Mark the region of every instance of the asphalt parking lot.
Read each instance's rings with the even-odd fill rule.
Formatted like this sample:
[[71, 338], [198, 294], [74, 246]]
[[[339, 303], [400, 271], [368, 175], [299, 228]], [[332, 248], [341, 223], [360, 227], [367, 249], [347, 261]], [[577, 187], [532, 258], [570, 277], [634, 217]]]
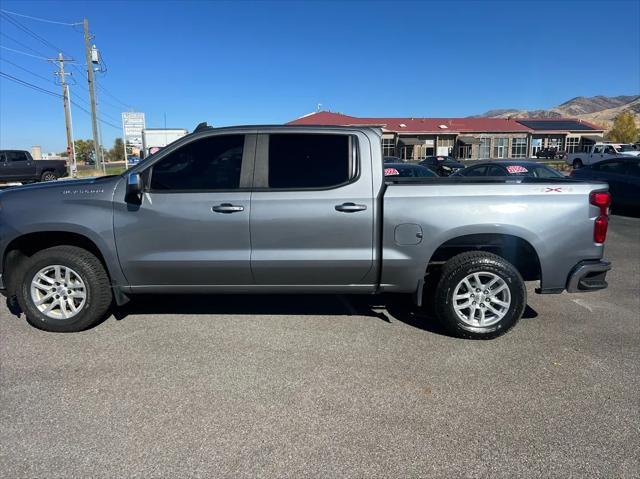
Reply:
[[144, 297], [94, 329], [78, 334], [54, 334], [38, 331], [10, 313], [4, 304], [0, 308], [0, 476], [9, 478], [40, 477], [470, 477], [639, 477], [640, 469], [640, 218], [613, 217], [605, 256], [614, 262], [608, 290], [582, 295], [537, 296], [531, 288], [526, 316], [511, 333], [492, 341], [465, 341], [444, 336], [430, 319], [416, 314], [397, 298], [380, 298], [329, 296]]

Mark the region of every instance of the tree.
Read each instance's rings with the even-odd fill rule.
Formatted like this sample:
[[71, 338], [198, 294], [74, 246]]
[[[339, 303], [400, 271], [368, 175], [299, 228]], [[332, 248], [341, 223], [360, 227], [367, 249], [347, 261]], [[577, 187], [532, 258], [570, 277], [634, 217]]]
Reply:
[[635, 123], [635, 118], [633, 112], [622, 112], [614, 119], [614, 123], [608, 135], [608, 137], [611, 141], [623, 143], [632, 143], [638, 140], [638, 129]]
[[94, 152], [93, 140], [80, 140], [75, 140], [74, 144], [76, 156], [76, 160], [80, 162], [82, 161], [86, 163], [94, 162], [95, 155]]
[[116, 138], [114, 141], [114, 145], [107, 155], [108, 161], [125, 161], [124, 148], [124, 144], [122, 138]]

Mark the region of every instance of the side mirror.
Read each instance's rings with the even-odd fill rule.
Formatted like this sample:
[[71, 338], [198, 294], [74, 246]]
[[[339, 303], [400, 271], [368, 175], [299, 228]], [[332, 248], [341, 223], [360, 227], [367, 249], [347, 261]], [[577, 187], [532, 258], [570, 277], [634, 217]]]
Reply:
[[140, 205], [142, 201], [143, 188], [141, 175], [138, 173], [130, 173], [127, 177], [125, 200], [127, 203], [131, 203]]

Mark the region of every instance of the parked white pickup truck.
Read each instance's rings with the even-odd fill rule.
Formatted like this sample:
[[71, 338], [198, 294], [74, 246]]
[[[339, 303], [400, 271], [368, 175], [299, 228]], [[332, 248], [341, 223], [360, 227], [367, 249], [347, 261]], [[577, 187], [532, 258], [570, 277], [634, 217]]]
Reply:
[[588, 150], [581, 152], [569, 153], [566, 159], [566, 163], [577, 169], [582, 167], [582, 166], [594, 163], [598, 161], [614, 158], [621, 155], [628, 156], [636, 156], [640, 155], [640, 150], [635, 149], [634, 145], [607, 143], [598, 143], [591, 146]]

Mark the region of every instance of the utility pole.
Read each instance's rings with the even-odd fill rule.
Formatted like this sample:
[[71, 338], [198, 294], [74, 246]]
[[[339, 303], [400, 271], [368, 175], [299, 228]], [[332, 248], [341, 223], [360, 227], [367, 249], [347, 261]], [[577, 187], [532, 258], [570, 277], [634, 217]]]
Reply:
[[94, 76], [92, 56], [92, 52], [90, 42], [88, 19], [83, 20], [85, 46], [87, 68], [88, 90], [89, 88], [92, 123], [92, 128], [94, 143], [95, 159], [97, 164], [99, 161], [101, 168], [104, 168], [102, 157], [102, 149], [99, 140], [96, 109], [94, 85]]
[[77, 177], [77, 165], [75, 155], [75, 150], [73, 142], [70, 107], [69, 92], [69, 88], [66, 82], [66, 75], [70, 74], [64, 72], [64, 63], [72, 61], [74, 60], [70, 58], [64, 58], [62, 53], [60, 52], [57, 59], [50, 59], [50, 61], [57, 62], [59, 66], [59, 70], [57, 73], [60, 79], [60, 83], [62, 87], [63, 101], [65, 116], [66, 133], [67, 143], [67, 150], [68, 156], [71, 160], [71, 172], [73, 177]]

